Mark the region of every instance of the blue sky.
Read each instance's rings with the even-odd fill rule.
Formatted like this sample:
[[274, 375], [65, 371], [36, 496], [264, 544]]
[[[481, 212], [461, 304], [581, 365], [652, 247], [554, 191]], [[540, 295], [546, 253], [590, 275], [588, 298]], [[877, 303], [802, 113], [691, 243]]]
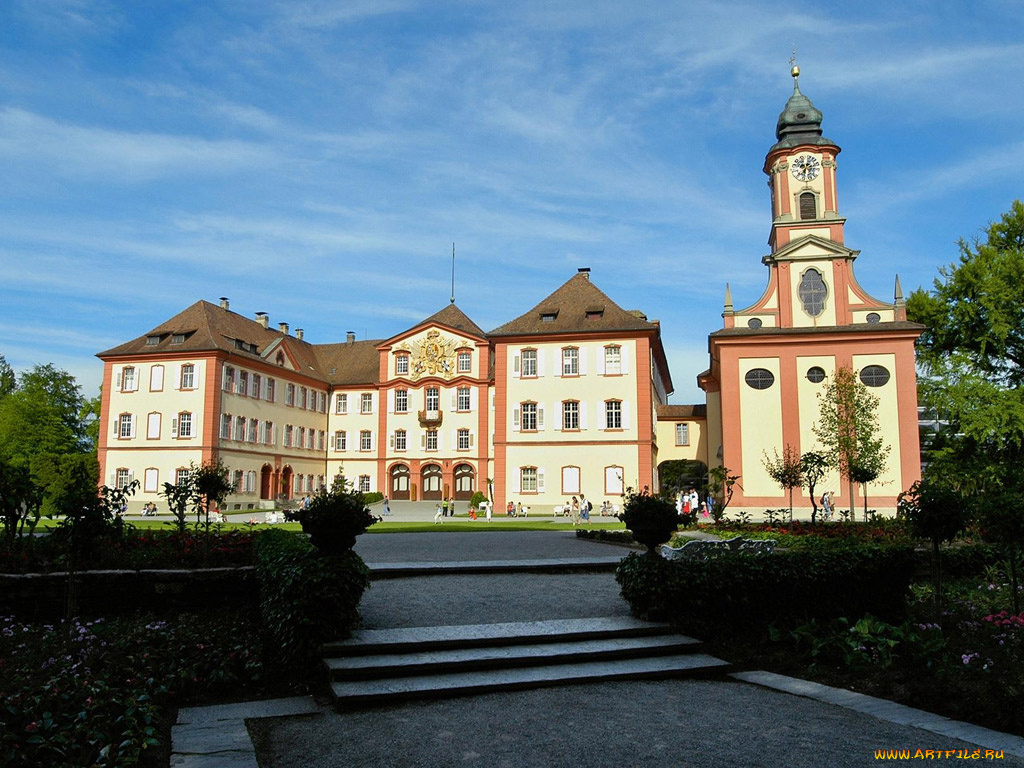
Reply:
[[1018, 1], [800, 2], [416, 2], [412, 0], [135, 2], [108, 0], [7, 0], [0, 9], [0, 348], [16, 371], [48, 361], [77, 375], [86, 395], [96, 395], [103, 366], [94, 354], [145, 332], [198, 299], [230, 298], [234, 310], [303, 328], [312, 342], [393, 336], [449, 302], [451, 245], [457, 243], [456, 303], [484, 329], [494, 328], [527, 310], [584, 266], [613, 301], [661, 320], [678, 402], [702, 402], [694, 376], [707, 366], [706, 335], [720, 327], [725, 282], [730, 282], [737, 309], [756, 301], [764, 287], [770, 200], [761, 167], [792, 84], [788, 60], [796, 44], [802, 90], [824, 114], [824, 134], [839, 144], [839, 202], [860, 283], [877, 298], [890, 299], [896, 272], [908, 293], [957, 257], [956, 240], [975, 237], [1024, 193], [1024, 7]]

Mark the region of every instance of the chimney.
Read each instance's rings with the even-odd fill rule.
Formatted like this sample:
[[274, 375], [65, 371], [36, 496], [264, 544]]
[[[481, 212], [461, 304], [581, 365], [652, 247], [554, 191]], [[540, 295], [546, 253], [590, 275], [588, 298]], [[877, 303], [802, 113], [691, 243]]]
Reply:
[[289, 327], [288, 323], [282, 322], [278, 324], [279, 332], [280, 332], [286, 335], [289, 333]]
[[296, 337], [299, 341], [304, 339], [304, 330], [300, 328], [299, 327], [296, 331]]
[[349, 344], [353, 344], [355, 340], [355, 332], [353, 331], [347, 331], [347, 343]]
[[229, 301], [228, 297], [220, 297], [219, 302], [220, 300], [220, 306], [222, 309], [229, 310]]
[[257, 322], [265, 329], [269, 327], [269, 315], [265, 312], [256, 312], [255, 314]]
[[578, 274], [582, 274], [585, 279], [590, 279], [590, 274], [591, 268], [587, 267], [578, 268]]

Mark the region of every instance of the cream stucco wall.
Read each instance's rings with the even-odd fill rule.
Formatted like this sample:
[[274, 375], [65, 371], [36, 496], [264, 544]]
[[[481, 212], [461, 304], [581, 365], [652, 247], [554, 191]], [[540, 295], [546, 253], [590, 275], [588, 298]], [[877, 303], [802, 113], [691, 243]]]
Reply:
[[[773, 496], [782, 494], [778, 486], [768, 475], [763, 464], [763, 453], [783, 444], [782, 416], [781, 407], [780, 367], [778, 357], [739, 359], [739, 385], [740, 415], [743, 431], [742, 450], [741, 454], [742, 468], [741, 484], [745, 495]], [[775, 385], [763, 390], [757, 390], [744, 383], [744, 376], [754, 368], [763, 368], [775, 375]]]

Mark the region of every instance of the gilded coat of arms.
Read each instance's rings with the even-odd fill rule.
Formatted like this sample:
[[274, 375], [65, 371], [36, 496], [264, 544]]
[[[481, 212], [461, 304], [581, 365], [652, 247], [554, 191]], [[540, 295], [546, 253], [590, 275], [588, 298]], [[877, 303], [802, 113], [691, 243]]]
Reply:
[[455, 356], [454, 352], [455, 340], [442, 337], [440, 331], [433, 329], [427, 333], [425, 337], [411, 345], [410, 376], [414, 381], [425, 376], [436, 376], [448, 379], [453, 375], [455, 368]]

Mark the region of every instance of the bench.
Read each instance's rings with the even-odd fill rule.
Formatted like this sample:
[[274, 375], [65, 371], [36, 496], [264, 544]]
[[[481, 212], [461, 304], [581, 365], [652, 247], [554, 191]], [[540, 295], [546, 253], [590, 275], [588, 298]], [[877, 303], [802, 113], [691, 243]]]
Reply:
[[706, 561], [716, 553], [725, 552], [738, 552], [771, 554], [776, 546], [776, 540], [750, 540], [739, 537], [727, 540], [692, 540], [687, 542], [680, 547], [672, 547], [663, 543], [659, 548], [660, 553], [666, 560], [691, 560]]

